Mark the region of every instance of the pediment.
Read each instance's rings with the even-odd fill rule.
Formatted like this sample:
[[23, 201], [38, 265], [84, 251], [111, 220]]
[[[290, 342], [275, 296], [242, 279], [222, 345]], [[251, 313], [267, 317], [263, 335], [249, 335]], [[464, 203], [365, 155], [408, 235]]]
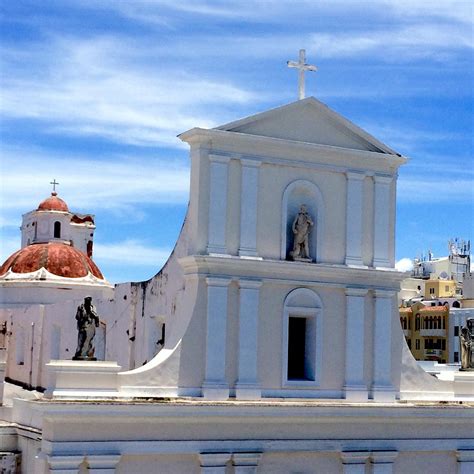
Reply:
[[397, 153], [351, 122], [332, 110], [324, 104], [313, 97], [309, 97], [274, 109], [217, 127], [216, 129], [252, 135], [338, 147], [349, 149], [393, 154]]

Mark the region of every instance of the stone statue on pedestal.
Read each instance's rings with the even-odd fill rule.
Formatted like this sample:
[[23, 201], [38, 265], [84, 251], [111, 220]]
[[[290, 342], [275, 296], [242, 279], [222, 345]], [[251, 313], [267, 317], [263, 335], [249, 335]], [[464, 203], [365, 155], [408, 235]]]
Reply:
[[311, 217], [308, 213], [305, 205], [304, 204], [300, 206], [300, 210], [296, 216], [292, 225], [292, 229], [294, 236], [293, 249], [290, 253], [291, 258], [296, 261], [302, 261], [311, 262], [312, 260], [309, 253], [309, 235], [314, 225], [314, 223]]
[[469, 370], [474, 370], [474, 319], [468, 318], [466, 327], [462, 327], [459, 335], [460, 345], [461, 366], [460, 370], [464, 371]]
[[93, 341], [96, 329], [99, 325], [99, 317], [93, 304], [92, 303], [92, 297], [88, 296], [84, 298], [84, 302], [77, 309], [76, 315], [78, 334], [78, 343], [75, 355], [72, 360], [86, 360], [93, 361], [97, 359], [94, 356], [94, 350]]

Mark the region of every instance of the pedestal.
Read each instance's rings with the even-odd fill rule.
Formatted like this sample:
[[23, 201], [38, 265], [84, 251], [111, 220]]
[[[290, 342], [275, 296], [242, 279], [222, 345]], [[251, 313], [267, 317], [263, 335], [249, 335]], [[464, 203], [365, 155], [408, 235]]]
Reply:
[[51, 398], [69, 399], [74, 398], [106, 398], [118, 395], [118, 378], [117, 374], [121, 371], [121, 367], [116, 362], [102, 361], [84, 361], [62, 360], [54, 360], [45, 365], [48, 372], [48, 386], [44, 396]]

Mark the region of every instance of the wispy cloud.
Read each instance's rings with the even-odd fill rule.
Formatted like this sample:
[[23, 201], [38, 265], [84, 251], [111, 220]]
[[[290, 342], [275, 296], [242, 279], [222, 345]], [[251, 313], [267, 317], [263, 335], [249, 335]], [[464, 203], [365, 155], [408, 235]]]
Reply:
[[241, 104], [250, 102], [255, 96], [251, 92], [232, 84], [230, 80], [224, 81], [195, 76], [180, 70], [167, 69], [166, 73], [160, 71], [158, 64], [151, 68], [143, 58], [143, 45], [125, 37], [96, 37], [90, 40], [53, 38], [49, 44], [34, 48], [29, 52], [4, 49], [3, 61], [7, 72], [3, 80], [1, 109], [4, 117], [32, 119], [42, 124], [46, 132], [79, 135], [96, 135], [121, 143], [144, 145], [162, 145], [181, 146], [175, 135], [194, 126], [210, 127], [216, 125], [205, 111], [212, 106], [219, 108], [219, 104]]
[[394, 27], [382, 30], [376, 30], [361, 32], [340, 32], [316, 34], [311, 35], [312, 46], [320, 56], [330, 58], [351, 57], [370, 54], [389, 62], [402, 62], [428, 56], [432, 59], [445, 60], [447, 51], [455, 49], [466, 48], [473, 49], [474, 41], [467, 28], [463, 29], [455, 25], [434, 23], [432, 24], [420, 24], [401, 27]]
[[44, 185], [54, 177], [58, 178], [67, 201], [74, 203], [89, 211], [108, 209], [113, 211], [139, 213], [142, 206], [148, 204], [186, 204], [189, 192], [189, 168], [176, 159], [170, 157], [166, 160], [133, 157], [109, 154], [107, 161], [68, 155], [56, 154], [39, 150], [7, 148], [3, 150], [3, 166], [8, 172], [8, 178], [3, 178], [0, 194], [4, 211], [8, 213], [16, 212], [17, 216], [26, 209], [30, 209], [32, 204], [45, 198]]
[[445, 174], [435, 178], [426, 175], [418, 177], [399, 177], [398, 184], [397, 201], [407, 203], [445, 203], [454, 204], [459, 203], [468, 205], [474, 201], [474, 189], [472, 179], [458, 178]]

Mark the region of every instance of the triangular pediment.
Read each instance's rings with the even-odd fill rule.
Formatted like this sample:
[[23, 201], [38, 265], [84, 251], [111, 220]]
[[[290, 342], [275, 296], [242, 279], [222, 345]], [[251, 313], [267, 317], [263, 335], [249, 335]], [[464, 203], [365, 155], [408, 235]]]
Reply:
[[309, 97], [277, 108], [217, 127], [216, 129], [252, 135], [345, 148], [349, 149], [393, 154], [397, 153], [351, 122], [332, 110], [324, 104], [313, 97]]

